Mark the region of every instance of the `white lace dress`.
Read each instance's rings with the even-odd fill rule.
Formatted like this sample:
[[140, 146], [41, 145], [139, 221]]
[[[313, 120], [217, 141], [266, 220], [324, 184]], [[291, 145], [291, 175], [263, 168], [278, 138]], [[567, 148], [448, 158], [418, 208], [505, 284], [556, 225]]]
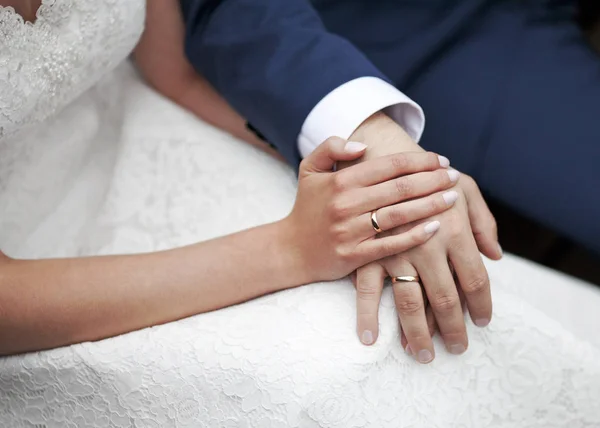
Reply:
[[[599, 340], [594, 331], [599, 321], [600, 295], [595, 289], [509, 257], [504, 262], [489, 265], [494, 287], [495, 316], [488, 329], [469, 328], [471, 347], [464, 357], [449, 356], [438, 343], [437, 360], [423, 367], [405, 355], [399, 343], [397, 321], [389, 289], [384, 294], [381, 312], [381, 336], [375, 347], [363, 347], [355, 337], [355, 291], [348, 281], [312, 285], [266, 297], [241, 305], [107, 340], [21, 356], [0, 359], [0, 427], [72, 427], [296, 427], [307, 428], [398, 427], [461, 428], [600, 427], [600, 381]], [[26, 24], [10, 9], [0, 7], [0, 246], [13, 257], [55, 257], [159, 250], [206, 239], [281, 217], [290, 209], [295, 193], [294, 173], [278, 162], [200, 122], [145, 87], [126, 59], [143, 30], [145, 0], [45, 0], [35, 24]]]

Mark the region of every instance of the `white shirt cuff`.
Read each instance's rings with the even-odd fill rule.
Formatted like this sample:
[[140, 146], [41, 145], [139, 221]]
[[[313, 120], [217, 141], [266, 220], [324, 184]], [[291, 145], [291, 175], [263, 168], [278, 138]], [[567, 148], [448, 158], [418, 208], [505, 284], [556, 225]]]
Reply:
[[393, 86], [380, 78], [367, 76], [358, 78], [348, 82], [335, 89], [327, 95], [314, 107], [305, 120], [298, 138], [298, 147], [302, 157], [306, 157], [317, 147], [329, 137], [336, 136], [347, 139], [368, 118], [377, 112], [382, 110], [402, 127], [415, 141], [419, 141], [423, 132], [425, 124], [425, 117], [421, 107]]

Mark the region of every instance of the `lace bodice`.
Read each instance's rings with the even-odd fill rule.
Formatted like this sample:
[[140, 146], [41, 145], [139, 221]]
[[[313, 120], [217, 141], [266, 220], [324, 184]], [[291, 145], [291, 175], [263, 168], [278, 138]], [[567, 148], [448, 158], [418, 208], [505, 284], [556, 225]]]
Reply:
[[[43, 0], [34, 24], [27, 22], [10, 7], [0, 7], [0, 244], [3, 250], [14, 256], [49, 256], [45, 253], [21, 252], [32, 233], [41, 227], [63, 202], [65, 194], [81, 176], [87, 162], [99, 163], [99, 150], [116, 150], [120, 122], [123, 116], [121, 88], [103, 82], [114, 80], [112, 71], [132, 52], [144, 29], [146, 0]], [[90, 210], [94, 210], [100, 202], [99, 196], [87, 202]], [[102, 185], [98, 185], [98, 196], [103, 190]]]
[[36, 23], [26, 23], [11, 7], [0, 7], [0, 140], [20, 131], [24, 131], [54, 115], [98, 81], [101, 77], [114, 68], [130, 53], [140, 36], [143, 28], [145, 0], [44, 0], [37, 14]]

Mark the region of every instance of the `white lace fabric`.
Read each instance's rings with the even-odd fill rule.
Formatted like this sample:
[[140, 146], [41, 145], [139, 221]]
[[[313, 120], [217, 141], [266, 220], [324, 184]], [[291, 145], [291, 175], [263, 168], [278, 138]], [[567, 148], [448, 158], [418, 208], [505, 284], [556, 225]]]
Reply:
[[44, 0], [38, 11], [35, 23], [24, 22], [22, 17], [9, 7], [0, 7], [0, 112], [0, 138], [41, 122], [58, 111], [98, 81], [101, 76], [118, 65], [131, 50], [131, 46], [139, 36], [140, 26], [132, 27], [132, 13], [142, 13], [139, 1], [104, 0], [99, 2], [75, 0]]
[[[527, 428], [570, 427], [593, 428], [600, 426], [600, 363], [598, 350], [585, 339], [594, 333], [594, 314], [573, 308], [568, 314], [586, 321], [589, 329], [575, 336], [558, 323], [507, 290], [526, 296], [527, 284], [505, 284], [503, 271], [520, 268], [524, 279], [535, 277], [509, 257], [494, 269], [494, 320], [487, 330], [469, 326], [470, 348], [464, 356], [450, 356], [437, 341], [437, 359], [429, 366], [418, 365], [402, 351], [391, 290], [385, 289], [380, 313], [381, 335], [375, 347], [362, 347], [355, 334], [355, 292], [348, 280], [305, 286], [218, 311], [102, 341], [0, 359], [0, 427], [21, 428], [139, 427], [316, 428], [388, 427]], [[9, 254], [24, 257], [51, 257], [153, 251], [201, 241], [282, 217], [289, 211], [295, 196], [295, 179], [291, 169], [197, 120], [148, 89], [125, 60], [143, 29], [144, 0], [45, 0], [36, 24], [26, 24], [10, 10], [0, 8], [0, 87], [9, 86], [15, 98], [0, 90], [0, 121], [4, 134], [0, 139], [0, 244]], [[566, 280], [555, 279], [563, 295], [581, 293]], [[600, 304], [600, 294], [591, 290], [585, 298], [590, 308]], [[55, 63], [57, 73], [47, 71]]]

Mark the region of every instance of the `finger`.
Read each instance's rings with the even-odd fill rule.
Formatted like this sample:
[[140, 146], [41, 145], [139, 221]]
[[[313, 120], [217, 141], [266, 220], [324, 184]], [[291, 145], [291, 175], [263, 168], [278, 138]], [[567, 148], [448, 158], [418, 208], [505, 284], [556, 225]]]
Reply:
[[[467, 309], [466, 297], [465, 297], [464, 293], [460, 287], [457, 290], [461, 304], [461, 308], [463, 312], [463, 314], [466, 313]], [[455, 279], [455, 283], [459, 283], [458, 279]]]
[[423, 292], [426, 311], [426, 319], [429, 331], [430, 334], [432, 338], [435, 334], [437, 327], [435, 316], [431, 307], [431, 306], [428, 301], [426, 294], [422, 288]]
[[411, 352], [419, 363], [426, 364], [432, 361], [434, 357], [434, 351], [427, 323], [424, 303], [422, 291], [420, 284], [416, 282], [407, 283], [399, 282], [392, 285], [395, 302], [403, 332], [406, 337]]
[[300, 166], [300, 175], [317, 172], [329, 172], [333, 170], [335, 164], [339, 161], [349, 161], [357, 159], [363, 155], [367, 147], [364, 143], [348, 142], [338, 137], [331, 137], [320, 145], [307, 157], [303, 160]]
[[[458, 192], [452, 190], [442, 193], [438, 193], [426, 197], [381, 208], [375, 212], [376, 220], [383, 232], [400, 226], [431, 217], [444, 211], [453, 206], [459, 197]], [[350, 230], [353, 230], [357, 237], [361, 239], [367, 239], [377, 234], [371, 220], [371, 212], [361, 215], [351, 220], [349, 226]]]
[[429, 331], [432, 338], [435, 334], [437, 330], [437, 323], [435, 319], [435, 315], [430, 305], [426, 305], [426, 318]]
[[488, 274], [474, 241], [469, 235], [463, 242], [450, 248], [449, 255], [450, 260], [454, 267], [455, 273], [458, 279], [459, 285], [465, 297], [470, 315], [474, 323], [480, 327], [484, 327], [488, 325], [491, 319], [492, 313], [492, 303], [490, 285]]
[[497, 224], [495, 219], [484, 199], [477, 185], [472, 178], [465, 176], [463, 188], [468, 208], [468, 214], [473, 234], [479, 250], [487, 257], [493, 260], [498, 260], [502, 258], [503, 252], [498, 240]]
[[362, 265], [391, 256], [402, 253], [426, 242], [440, 229], [440, 221], [433, 221], [427, 223], [418, 225], [407, 231], [396, 235], [388, 236], [377, 239], [364, 241], [359, 244], [356, 250], [356, 254], [358, 259], [357, 264]]
[[468, 342], [464, 318], [456, 285], [451, 274], [447, 259], [442, 254], [429, 252], [421, 261], [423, 265], [416, 264], [417, 271], [419, 272], [440, 332], [448, 351], [453, 354], [462, 354], [468, 348]]
[[369, 160], [345, 169], [343, 173], [347, 175], [349, 180], [356, 187], [364, 187], [387, 181], [394, 178], [419, 172], [428, 171], [433, 171], [440, 168], [447, 168], [449, 165], [449, 159], [430, 152], [406, 152], [388, 155]]
[[[430, 336], [433, 338], [437, 330], [437, 325], [435, 320], [435, 316], [430, 306], [425, 302], [426, 310], [426, 319]], [[408, 341], [404, 332], [401, 327], [400, 331], [401, 333], [401, 345], [407, 354], [412, 356], [412, 349], [408, 345]]]
[[[467, 312], [466, 299], [464, 293], [461, 288], [462, 287], [458, 286], [457, 290], [459, 297], [463, 314]], [[455, 284], [460, 284], [454, 268], [451, 262], [449, 262], [449, 264], [450, 270], [454, 280]]]
[[425, 196], [448, 189], [454, 185], [458, 179], [459, 173], [454, 170], [448, 170], [440, 169], [432, 172], [422, 172], [402, 177], [372, 186], [353, 190], [353, 196], [356, 203], [356, 211], [364, 213], [401, 202]]
[[400, 327], [401, 337], [401, 345], [402, 347], [408, 355], [412, 356], [412, 351], [411, 349], [409, 345], [408, 347], [408, 342], [405, 335], [403, 330]]
[[356, 284], [357, 294], [357, 331], [359, 338], [364, 345], [371, 345], [376, 342], [378, 335], [378, 313], [385, 275], [385, 271], [379, 263], [374, 262], [362, 267], [357, 270], [357, 280]]

